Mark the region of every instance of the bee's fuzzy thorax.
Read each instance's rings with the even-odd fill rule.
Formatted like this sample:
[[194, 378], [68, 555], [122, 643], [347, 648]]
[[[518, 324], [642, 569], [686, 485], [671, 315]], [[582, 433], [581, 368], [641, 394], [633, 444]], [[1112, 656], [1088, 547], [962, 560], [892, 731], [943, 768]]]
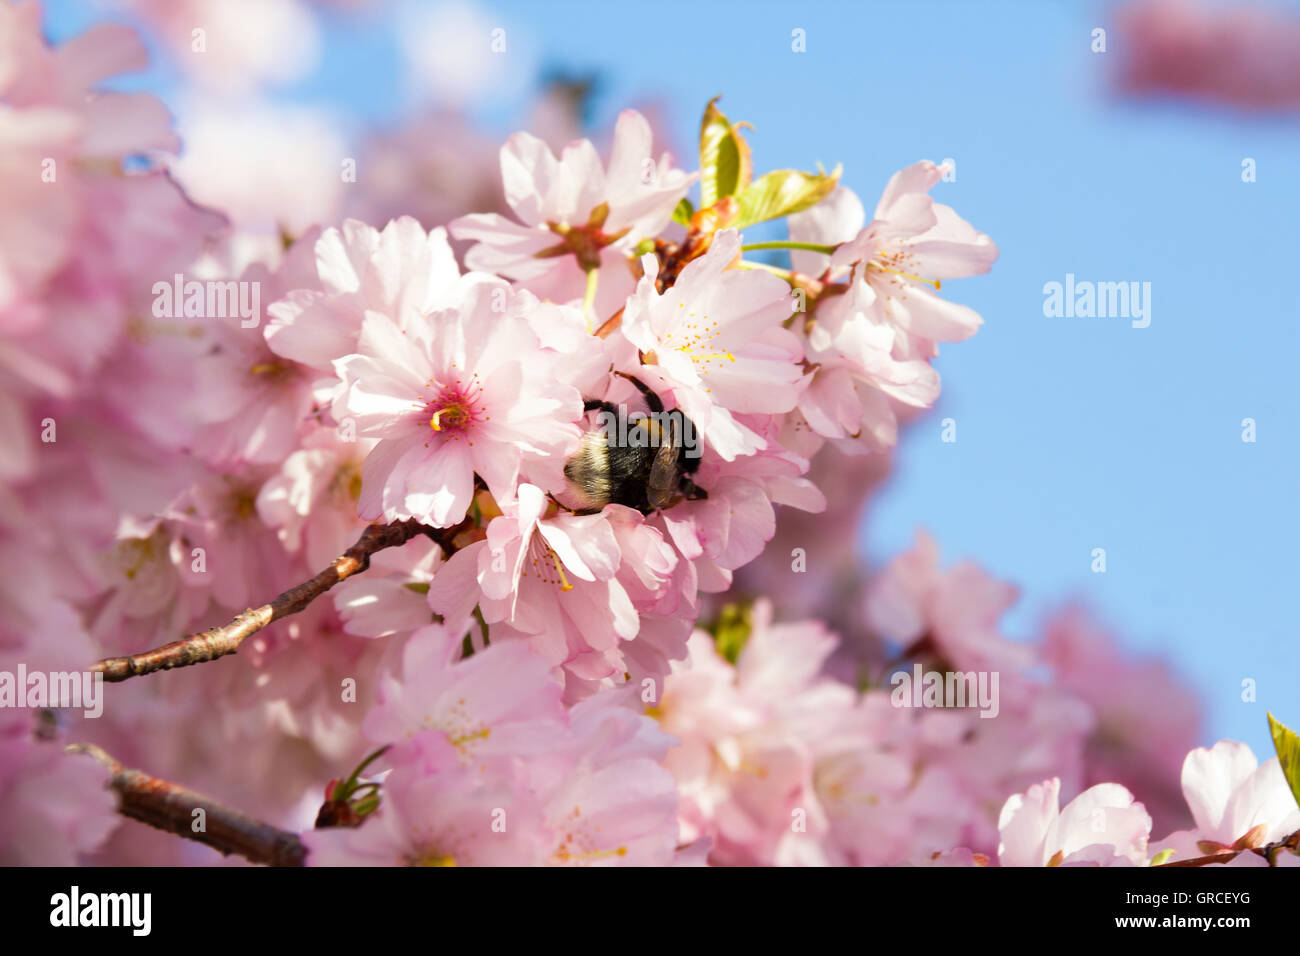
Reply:
[[612, 490], [606, 441], [603, 431], [588, 431], [583, 434], [578, 451], [565, 464], [564, 473], [571, 485], [573, 491], [583, 499], [580, 507], [600, 508], [611, 501]]

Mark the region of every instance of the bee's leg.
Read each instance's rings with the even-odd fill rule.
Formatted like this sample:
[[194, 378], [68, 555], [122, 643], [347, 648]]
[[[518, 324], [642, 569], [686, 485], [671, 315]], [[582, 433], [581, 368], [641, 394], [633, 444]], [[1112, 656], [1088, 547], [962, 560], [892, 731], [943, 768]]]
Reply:
[[584, 402], [584, 413], [596, 410], [604, 411], [616, 417], [620, 414], [618, 407], [607, 401], [589, 399]]
[[680, 482], [679, 488], [683, 496], [688, 500], [699, 500], [708, 499], [708, 492], [694, 483], [690, 478], [683, 476]]
[[586, 515], [599, 514], [603, 508], [594, 508], [574, 509], [560, 501], [552, 493], [547, 492], [547, 498], [559, 508], [568, 513], [574, 515]]
[[663, 402], [657, 394], [645, 384], [637, 378], [627, 373], [615, 371], [614, 374], [626, 379], [638, 389], [645, 398], [651, 411], [655, 413], [662, 413], [664, 410]]

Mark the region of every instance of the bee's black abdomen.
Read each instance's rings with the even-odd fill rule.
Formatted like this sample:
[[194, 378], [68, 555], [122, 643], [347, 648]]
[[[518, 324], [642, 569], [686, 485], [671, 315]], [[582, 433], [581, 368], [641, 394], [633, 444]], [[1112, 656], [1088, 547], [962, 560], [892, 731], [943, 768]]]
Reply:
[[648, 513], [649, 507], [646, 495], [646, 484], [652, 459], [652, 449], [637, 447], [610, 445], [607, 450], [609, 476], [612, 492], [611, 501]]
[[[652, 414], [618, 422], [617, 431], [612, 430], [607, 420], [603, 430], [585, 433], [581, 449], [565, 466], [564, 473], [574, 487], [582, 493], [588, 506], [597, 510], [610, 502], [632, 508], [648, 515], [681, 499], [696, 500], [707, 498], [707, 492], [685, 476], [696, 473], [700, 465], [699, 444], [693, 422], [679, 409], [664, 412], [662, 403], [654, 392], [634, 377], [623, 374], [647, 399]], [[617, 420], [621, 410], [607, 401], [589, 399], [584, 402], [585, 412], [601, 411]], [[666, 438], [675, 449], [675, 455], [663, 446]]]

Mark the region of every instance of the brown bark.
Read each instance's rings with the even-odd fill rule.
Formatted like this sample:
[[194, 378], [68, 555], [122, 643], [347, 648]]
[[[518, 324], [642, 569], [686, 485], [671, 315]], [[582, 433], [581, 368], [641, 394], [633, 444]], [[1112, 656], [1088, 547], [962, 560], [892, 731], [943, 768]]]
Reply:
[[340, 582], [368, 568], [371, 555], [381, 550], [402, 545], [418, 534], [429, 534], [447, 553], [453, 549], [452, 539], [466, 527], [465, 523], [449, 529], [431, 529], [413, 520], [385, 524], [371, 524], [355, 544], [329, 566], [309, 580], [286, 591], [269, 603], [257, 608], [243, 611], [227, 624], [191, 634], [179, 640], [139, 654], [104, 659], [91, 666], [91, 672], [102, 672], [106, 682], [118, 682], [148, 673], [212, 661], [237, 651], [245, 639], [275, 621], [303, 610], [315, 599]]
[[[108, 785], [118, 794], [120, 814], [169, 833], [207, 845], [226, 855], [237, 854], [252, 862], [275, 866], [303, 866], [308, 851], [297, 835], [254, 819], [211, 798], [181, 786], [123, 766], [99, 747], [91, 744], [73, 744], [66, 748], [69, 753], [89, 755], [110, 771]], [[198, 820], [202, 820], [202, 829], [195, 830]]]

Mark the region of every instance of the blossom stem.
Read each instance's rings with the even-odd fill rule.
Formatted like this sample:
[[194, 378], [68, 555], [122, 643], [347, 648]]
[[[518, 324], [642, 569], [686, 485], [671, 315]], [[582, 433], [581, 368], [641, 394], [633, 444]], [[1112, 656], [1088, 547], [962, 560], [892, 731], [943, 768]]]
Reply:
[[583, 312], [587, 325], [588, 334], [592, 332], [592, 318], [594, 314], [594, 305], [598, 282], [599, 268], [595, 267], [586, 270], [586, 284], [583, 305]]
[[[201, 794], [171, 782], [153, 777], [141, 771], [127, 768], [94, 744], [77, 743], [65, 748], [66, 752], [93, 757], [110, 772], [108, 786], [118, 794], [120, 814], [160, 830], [207, 845], [225, 855], [236, 854], [252, 862], [276, 866], [302, 866], [308, 851], [296, 834], [276, 828]], [[204, 825], [196, 830], [199, 819]]]
[[269, 603], [255, 609], [246, 609], [225, 625], [190, 634], [179, 640], [140, 654], [104, 659], [91, 666], [90, 671], [103, 673], [105, 682], [118, 682], [143, 674], [211, 661], [236, 652], [245, 639], [277, 620], [302, 611], [315, 599], [340, 582], [368, 568], [371, 555], [378, 551], [404, 544], [419, 533], [430, 535], [448, 554], [455, 550], [454, 539], [465, 528], [465, 523], [449, 529], [432, 529], [413, 520], [369, 525], [357, 542], [327, 568], [309, 580], [286, 591]]
[[767, 271], [780, 277], [793, 284], [793, 270], [783, 268], [749, 260], [742, 260], [735, 264], [737, 268], [748, 269], [757, 269]]
[[815, 252], [826, 254], [833, 254], [838, 246], [792, 241], [786, 240], [746, 244], [741, 246], [741, 251], [780, 250], [797, 250]]
[[479, 626], [483, 645], [482, 649], [486, 649], [489, 645], [489, 627], [482, 613], [481, 606], [476, 605], [474, 609], [473, 614]]

